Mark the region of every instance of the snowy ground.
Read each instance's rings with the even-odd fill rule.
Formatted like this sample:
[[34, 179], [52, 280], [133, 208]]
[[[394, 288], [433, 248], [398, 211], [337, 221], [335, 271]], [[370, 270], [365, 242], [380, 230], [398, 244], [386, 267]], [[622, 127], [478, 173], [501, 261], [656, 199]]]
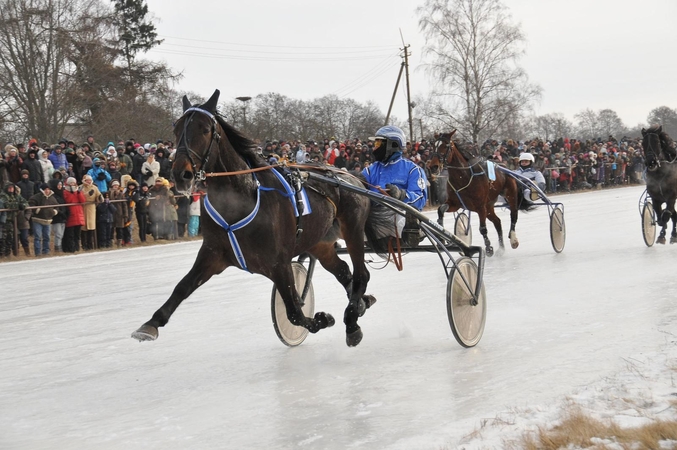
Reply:
[[365, 338], [357, 348], [347, 348], [340, 318], [346, 302], [341, 288], [324, 270], [315, 272], [316, 309], [328, 311], [340, 319], [335, 327], [310, 336], [300, 347], [287, 348], [278, 341], [270, 321], [270, 281], [232, 268], [209, 282], [183, 303], [156, 342], [138, 343], [129, 337], [163, 302], [193, 262], [199, 243], [195, 242], [0, 264], [0, 339], [0, 449], [186, 449], [260, 448], [375, 449], [496, 448], [527, 430], [556, 423], [562, 406], [573, 401], [597, 417], [613, 418], [630, 427], [651, 418], [677, 418], [668, 402], [677, 400], [677, 285], [674, 274], [677, 246], [644, 246], [636, 203], [643, 189], [636, 187], [555, 197], [566, 205], [567, 243], [563, 254], [555, 254], [550, 246], [548, 219], [545, 207], [519, 217], [520, 248], [488, 260], [485, 275], [488, 309], [485, 333], [477, 348], [464, 349], [455, 342], [446, 318], [444, 274], [436, 255], [408, 254], [401, 274], [393, 267], [373, 271], [369, 290], [379, 301], [360, 321]]

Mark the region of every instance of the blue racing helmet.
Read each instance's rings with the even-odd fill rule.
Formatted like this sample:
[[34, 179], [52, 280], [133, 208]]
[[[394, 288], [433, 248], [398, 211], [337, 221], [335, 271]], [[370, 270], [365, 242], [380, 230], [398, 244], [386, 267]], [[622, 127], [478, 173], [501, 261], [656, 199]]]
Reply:
[[395, 153], [400, 153], [404, 150], [406, 142], [405, 136], [401, 129], [395, 126], [384, 126], [379, 129], [374, 137], [370, 138], [374, 143], [373, 151], [375, 160], [382, 162], [388, 161]]
[[376, 133], [375, 137], [371, 139], [384, 138], [393, 141], [397, 143], [400, 149], [404, 149], [406, 145], [406, 138], [403, 131], [399, 127], [390, 125], [379, 128]]

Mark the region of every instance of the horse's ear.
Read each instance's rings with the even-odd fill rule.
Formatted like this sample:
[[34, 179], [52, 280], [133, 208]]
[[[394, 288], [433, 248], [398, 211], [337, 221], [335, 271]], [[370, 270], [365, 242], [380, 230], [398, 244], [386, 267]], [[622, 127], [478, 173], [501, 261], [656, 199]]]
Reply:
[[188, 98], [187, 95], [184, 95], [182, 100], [183, 106], [183, 112], [184, 112], [192, 106], [191, 103]]
[[641, 130], [642, 135], [644, 136], [646, 134], [646, 130], [647, 129], [643, 128]]
[[659, 125], [657, 130], [659, 134], [660, 133], [662, 132], [662, 125], [663, 124]]
[[203, 109], [204, 109], [212, 113], [216, 113], [216, 109], [220, 93], [221, 92], [217, 89], [216, 89], [208, 101], [203, 105]]
[[450, 138], [453, 137], [457, 130], [455, 128], [450, 134]]

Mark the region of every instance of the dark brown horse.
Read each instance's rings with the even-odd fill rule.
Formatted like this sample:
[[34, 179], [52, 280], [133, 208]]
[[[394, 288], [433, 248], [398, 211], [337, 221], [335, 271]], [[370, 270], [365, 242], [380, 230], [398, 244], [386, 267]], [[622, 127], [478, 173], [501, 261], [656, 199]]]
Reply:
[[[300, 218], [303, 231], [299, 233], [294, 197], [275, 173], [277, 169], [267, 165], [256, 153], [255, 144], [228, 124], [216, 111], [219, 93], [218, 89], [205, 104], [195, 107], [184, 97], [184, 112], [175, 125], [174, 131], [178, 144], [172, 170], [178, 190], [190, 191], [199, 180], [207, 190], [201, 215], [203, 242], [192, 268], [178, 284], [167, 301], [132, 336], [139, 340], [155, 340], [158, 336], [158, 328], [165, 326], [182, 301], [213, 276], [232, 266], [263, 275], [273, 281], [284, 302], [289, 321], [314, 333], [334, 324], [333, 316], [320, 311], [310, 318], [303, 315], [300, 295], [296, 290], [291, 263], [294, 256], [307, 253], [317, 258], [325, 269], [332, 273], [347, 292], [349, 300], [344, 316], [348, 346], [355, 346], [362, 340], [362, 332], [357, 323], [359, 317], [374, 301], [373, 297], [364, 295], [370, 277], [364, 259], [364, 229], [369, 210], [369, 201], [367, 197], [308, 179], [304, 185], [312, 212]], [[345, 240], [353, 269], [352, 275], [348, 264], [337, 256], [334, 244], [340, 236]], [[346, 175], [355, 184], [361, 186], [354, 178]]]
[[[662, 126], [655, 125], [647, 129], [642, 129], [642, 146], [645, 154], [647, 191], [652, 200], [652, 203], [657, 215], [657, 223], [662, 227], [656, 242], [661, 245], [666, 243], [666, 231], [669, 220], [672, 219], [673, 224], [670, 243], [677, 243], [677, 213], [674, 208], [677, 197], [677, 153], [673, 145], [672, 139], [662, 130]], [[662, 208], [665, 203], [665, 209]]]
[[515, 230], [519, 208], [527, 210], [526, 202], [522, 202], [523, 195], [515, 180], [498, 169], [494, 170], [495, 180], [489, 180], [487, 164], [482, 158], [474, 157], [467, 151], [462, 152], [451, 138], [455, 132], [443, 133], [437, 139], [435, 145], [436, 152], [442, 157], [448, 174], [446, 203], [441, 205], [438, 209], [438, 223], [442, 226], [444, 213], [448, 211], [454, 212], [461, 208], [478, 213], [480, 224], [480, 231], [483, 237], [487, 255], [491, 256], [494, 252], [488, 237], [486, 222], [487, 217], [493, 222], [498, 235], [500, 249], [504, 249], [503, 235], [501, 221], [494, 211], [494, 205], [499, 195], [505, 197], [510, 209], [511, 225], [509, 235], [510, 242], [513, 249], [518, 247], [519, 243]]

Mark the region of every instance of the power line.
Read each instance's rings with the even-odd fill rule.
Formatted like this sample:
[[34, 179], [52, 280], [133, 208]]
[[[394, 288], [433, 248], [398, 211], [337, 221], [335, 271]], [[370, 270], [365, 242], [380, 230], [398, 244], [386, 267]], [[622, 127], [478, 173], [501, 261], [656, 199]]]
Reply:
[[277, 48], [300, 49], [371, 49], [392, 49], [393, 45], [381, 46], [305, 46], [286, 46], [262, 44], [248, 44], [228, 42], [221, 41], [205, 40], [190, 38], [184, 38], [172, 36], [158, 35], [158, 37], [163, 38], [199, 42], [214, 43], [226, 45], [231, 45], [247, 47], [264, 47]]
[[397, 54], [393, 54], [377, 62], [373, 67], [345, 85], [334, 91], [333, 93], [337, 95], [342, 91], [349, 89], [354, 85], [360, 83], [365, 79], [371, 76], [371, 74], [384, 68], [384, 63], [394, 56], [397, 56]]
[[377, 72], [366, 78], [360, 83], [354, 86], [348, 90], [339, 95], [344, 98], [353, 92], [369, 84], [380, 77], [387, 72], [388, 72], [395, 67], [399, 66], [401, 64], [399, 62], [395, 62], [388, 65], [386, 65], [381, 68]]
[[[324, 55], [328, 53], [326, 51], [316, 52], [283, 52], [278, 50], [272, 51], [246, 50], [222, 48], [206, 48], [202, 46], [185, 45], [168, 43], [163, 43], [162, 46], [200, 49], [205, 51], [210, 50], [234, 52], [260, 54], [275, 54], [282, 55], [286, 54], [303, 56], [304, 55]], [[374, 53], [378, 50], [358, 50], [356, 51], [348, 51], [332, 52], [332, 54], [347, 54]], [[378, 51], [378, 54], [383, 54], [383, 51]]]
[[174, 50], [168, 50], [152, 49], [151, 52], [162, 54], [188, 56], [216, 59], [249, 60], [247, 61], [275, 61], [280, 62], [284, 61], [295, 62], [329, 62], [348, 61], [371, 60], [377, 57], [385, 56], [384, 54], [374, 55], [348, 56], [331, 56], [323, 57], [303, 55], [296, 57], [289, 57], [277, 58], [269, 56], [248, 56], [221, 54], [190, 52]]

